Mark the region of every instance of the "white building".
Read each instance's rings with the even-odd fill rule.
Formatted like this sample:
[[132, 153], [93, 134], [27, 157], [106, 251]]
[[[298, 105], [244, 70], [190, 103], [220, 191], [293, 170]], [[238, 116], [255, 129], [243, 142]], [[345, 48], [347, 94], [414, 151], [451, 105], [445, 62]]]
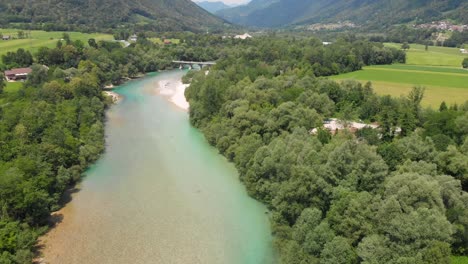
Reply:
[[252, 36], [250, 34], [246, 33], [242, 35], [238, 35], [234, 36], [235, 39], [239, 39], [246, 40], [244, 39], [252, 38]]
[[[335, 134], [337, 131], [346, 129], [354, 133], [358, 130], [365, 128], [369, 128], [376, 129], [379, 127], [377, 124], [367, 124], [355, 122], [348, 122], [340, 120], [335, 118], [332, 118], [325, 121], [324, 120], [323, 127], [327, 130], [331, 132], [329, 133]], [[315, 128], [310, 131], [311, 134], [317, 134], [318, 130], [319, 129]]]

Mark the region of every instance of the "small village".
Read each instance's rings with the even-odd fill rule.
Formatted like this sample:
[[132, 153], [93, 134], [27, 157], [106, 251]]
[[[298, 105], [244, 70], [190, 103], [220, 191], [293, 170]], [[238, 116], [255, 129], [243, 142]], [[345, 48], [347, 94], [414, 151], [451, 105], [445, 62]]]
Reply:
[[228, 35], [222, 36], [222, 39], [227, 39], [231, 38], [236, 39], [246, 40], [247, 39], [252, 38], [252, 34], [251, 36], [249, 33], [245, 33], [241, 35], [237, 35], [231, 36], [233, 35]]
[[335, 30], [347, 28], [354, 28], [358, 27], [355, 23], [348, 21], [342, 21], [344, 22], [330, 23], [319, 23], [313, 24], [306, 26], [306, 29], [310, 31], [332, 30]]
[[414, 28], [421, 29], [435, 29], [445, 31], [451, 31], [451, 32], [455, 31], [462, 32], [466, 30], [468, 30], [468, 25], [461, 25], [453, 24], [452, 22], [448, 21], [433, 21], [435, 22], [421, 24], [415, 25], [413, 25]]

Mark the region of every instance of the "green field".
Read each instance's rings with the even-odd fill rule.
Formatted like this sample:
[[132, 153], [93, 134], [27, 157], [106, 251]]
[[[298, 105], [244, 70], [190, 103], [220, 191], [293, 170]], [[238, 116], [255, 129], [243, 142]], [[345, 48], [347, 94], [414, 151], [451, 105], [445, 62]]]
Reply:
[[[0, 56], [10, 51], [15, 51], [19, 48], [23, 48], [28, 50], [33, 53], [37, 51], [39, 47], [54, 47], [58, 40], [62, 38], [64, 32], [56, 32], [58, 31], [50, 32], [34, 30], [30, 31], [22, 31], [26, 34], [30, 34], [27, 39], [0, 40]], [[87, 44], [88, 39], [93, 38], [97, 40], [113, 40], [113, 36], [108, 34], [101, 34], [97, 33], [91, 34], [76, 32], [67, 32], [70, 36], [72, 40], [80, 40]], [[0, 33], [4, 35], [10, 35], [16, 39], [18, 29], [10, 29], [12, 28], [4, 29], [0, 29]]]
[[[407, 52], [407, 64], [384, 65], [364, 67], [361, 71], [353, 72], [332, 77], [332, 79], [340, 80], [345, 79], [352, 79], [364, 82], [371, 81], [374, 89], [378, 94], [385, 95], [399, 96], [408, 94], [414, 86], [422, 86], [426, 87], [426, 92], [422, 104], [426, 106], [438, 107], [443, 100], [450, 104], [456, 103], [460, 104], [468, 100], [468, 70], [461, 69], [461, 63], [466, 54], [460, 53], [459, 49], [442, 47], [431, 47], [426, 51], [424, 45], [412, 44], [410, 49]], [[387, 43], [384, 45], [400, 48], [401, 44]]]
[[[468, 54], [462, 54], [458, 48], [439, 47], [433, 46], [429, 46], [427, 52], [424, 45], [416, 44], [411, 44], [409, 50], [407, 50], [407, 64], [412, 65], [439, 66], [461, 67], [461, 65], [463, 58], [468, 57]], [[393, 43], [385, 43], [385, 46], [393, 47], [397, 48], [401, 48], [401, 44]]]
[[367, 81], [390, 82], [406, 84], [413, 86], [417, 85], [426, 86], [452, 87], [455, 88], [468, 88], [468, 71], [457, 73], [432, 70], [434, 71], [423, 71], [419, 66], [412, 67], [408, 67], [405, 69], [398, 68], [398, 65], [391, 65], [386, 67], [376, 66], [364, 67], [363, 70], [349, 73], [337, 76], [341, 79], [345, 78], [348, 79], [353, 79]]
[[452, 256], [451, 261], [452, 264], [468, 264], [468, 257], [466, 256]]
[[385, 95], [399, 96], [408, 94], [414, 86], [422, 86], [426, 87], [425, 97], [422, 103], [425, 106], [438, 107], [443, 100], [450, 104], [455, 103], [464, 103], [468, 98], [468, 71], [460, 69], [440, 67], [427, 67], [411, 65], [387, 65], [385, 66], [376, 66], [364, 67], [362, 71], [353, 72], [332, 77], [332, 79], [340, 80], [345, 79], [352, 79], [364, 82], [371, 81], [374, 89], [378, 94]]

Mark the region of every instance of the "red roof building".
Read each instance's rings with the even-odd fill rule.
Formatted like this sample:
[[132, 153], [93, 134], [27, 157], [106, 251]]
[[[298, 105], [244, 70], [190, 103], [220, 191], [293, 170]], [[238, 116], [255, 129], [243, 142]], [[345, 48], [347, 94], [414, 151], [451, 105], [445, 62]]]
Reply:
[[24, 80], [26, 79], [28, 74], [32, 72], [32, 69], [30, 68], [16, 68], [14, 69], [13, 69], [5, 71], [5, 77], [7, 80], [8, 81], [13, 81]]

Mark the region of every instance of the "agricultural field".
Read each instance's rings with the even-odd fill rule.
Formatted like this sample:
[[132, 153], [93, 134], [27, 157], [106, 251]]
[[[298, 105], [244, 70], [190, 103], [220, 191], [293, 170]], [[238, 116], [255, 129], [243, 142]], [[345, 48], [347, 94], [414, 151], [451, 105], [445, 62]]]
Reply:
[[[426, 88], [425, 97], [422, 103], [425, 106], [429, 106], [437, 108], [443, 100], [449, 104], [457, 103], [460, 104], [468, 100], [468, 70], [461, 69], [461, 63], [466, 54], [460, 53], [459, 49], [442, 47], [431, 47], [426, 51], [424, 45], [411, 45], [410, 49], [407, 53], [407, 64], [400, 64], [365, 67], [360, 71], [334, 76], [331, 78], [337, 80], [348, 79], [352, 79], [364, 82], [371, 81], [374, 89], [378, 94], [385, 95], [400, 96], [408, 94], [414, 86], [422, 86]], [[400, 47], [400, 44], [395, 44], [387, 43], [386, 46], [391, 46]]]
[[[37, 51], [39, 47], [54, 47], [58, 40], [62, 38], [64, 32], [58, 32], [56, 31], [50, 32], [35, 30], [28, 31], [24, 30], [24, 34], [27, 35], [25, 39], [0, 40], [0, 56], [10, 51], [15, 51], [20, 48], [26, 49], [33, 53]], [[84, 33], [76, 32], [65, 32], [69, 34], [72, 40], [80, 40], [87, 44], [88, 39], [93, 38], [97, 40], [113, 40], [113, 36], [108, 34], [93, 33], [93, 34]], [[13, 37], [13, 38], [17, 38], [18, 33], [19, 29], [4, 29], [0, 28], [0, 34], [5, 35], [9, 35]]]
[[[429, 46], [427, 52], [424, 45], [416, 44], [411, 44], [409, 50], [407, 50], [407, 64], [412, 65], [439, 66], [443, 66], [456, 67], [460, 68], [463, 58], [468, 57], [468, 54], [462, 54], [458, 48], [439, 47], [433, 46]], [[397, 48], [401, 48], [401, 44], [395, 43], [385, 43], [385, 46], [393, 47]]]

